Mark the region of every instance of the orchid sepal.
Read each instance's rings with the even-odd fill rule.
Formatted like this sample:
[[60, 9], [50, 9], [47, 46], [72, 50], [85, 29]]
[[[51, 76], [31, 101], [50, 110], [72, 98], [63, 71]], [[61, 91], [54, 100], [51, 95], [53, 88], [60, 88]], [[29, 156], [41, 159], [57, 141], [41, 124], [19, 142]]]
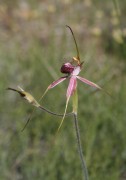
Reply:
[[88, 80], [85, 78], [78, 76], [76, 76], [78, 79], [84, 83], [89, 85], [95, 88], [97, 88], [101, 90], [102, 88], [98, 85], [94, 83], [93, 82]]

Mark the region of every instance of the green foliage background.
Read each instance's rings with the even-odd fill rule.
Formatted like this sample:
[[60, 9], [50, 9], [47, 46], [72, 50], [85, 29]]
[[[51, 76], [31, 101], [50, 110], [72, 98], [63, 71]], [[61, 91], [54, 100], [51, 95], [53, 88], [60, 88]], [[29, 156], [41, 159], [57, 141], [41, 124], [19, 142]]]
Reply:
[[[23, 1], [19, 0], [5, 0], [0, 2], [0, 86], [0, 179], [27, 180], [41, 179], [48, 180], [66, 180], [71, 179], [73, 180], [82, 179], [82, 174], [81, 165], [76, 145], [76, 140], [72, 117], [66, 118], [60, 132], [56, 138], [54, 144], [55, 133], [62, 118], [51, 116], [39, 110], [36, 111], [30, 123], [22, 134], [21, 130], [28, 118], [28, 114], [32, 112], [32, 106], [22, 101], [18, 94], [10, 91], [6, 91], [6, 87], [15, 87], [19, 85], [29, 92], [38, 99], [50, 83], [62, 75], [60, 72], [60, 68], [63, 63], [70, 60], [74, 56], [76, 56], [75, 46], [71, 35], [69, 31], [65, 26], [67, 24], [71, 26], [75, 34], [81, 54], [81, 59], [85, 61], [84, 67], [80, 75], [102, 86], [112, 94], [112, 98], [105, 94], [83, 84], [78, 81], [79, 105], [79, 123], [83, 149], [89, 172], [90, 180], [122, 180], [126, 179], [126, 113], [125, 109], [126, 103], [126, 30], [125, 22], [126, 10], [126, 2], [113, 0], [106, 1], [94, 0], [76, 1], [72, 0], [58, 1], [27, 0]], [[55, 88], [49, 91], [41, 103], [44, 106], [55, 112], [63, 113], [65, 105], [65, 95], [68, 82], [64, 82]], [[68, 111], [73, 110], [70, 101]], [[115, 1], [117, 6], [114, 5]]]

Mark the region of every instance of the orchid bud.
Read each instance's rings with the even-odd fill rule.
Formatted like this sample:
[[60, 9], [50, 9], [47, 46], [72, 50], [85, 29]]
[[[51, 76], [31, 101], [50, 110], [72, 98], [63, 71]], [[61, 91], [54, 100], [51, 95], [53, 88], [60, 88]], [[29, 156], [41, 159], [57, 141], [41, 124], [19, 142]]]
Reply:
[[75, 67], [76, 66], [74, 66], [70, 63], [67, 63], [63, 64], [61, 68], [61, 72], [67, 74], [72, 73]]

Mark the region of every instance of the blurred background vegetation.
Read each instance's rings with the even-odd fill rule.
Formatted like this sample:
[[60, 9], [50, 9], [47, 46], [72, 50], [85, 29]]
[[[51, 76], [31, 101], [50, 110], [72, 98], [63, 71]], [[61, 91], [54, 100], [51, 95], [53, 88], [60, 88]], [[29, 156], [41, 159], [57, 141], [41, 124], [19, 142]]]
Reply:
[[[125, 109], [126, 103], [126, 23], [125, 19], [126, 15], [126, 1], [106, 0], [107, 1], [93, 0], [76, 1], [72, 0], [57, 1], [31, 0], [0, 0], [0, 180], [32, 180], [36, 179], [53, 180], [73, 180], [82, 179], [82, 174], [81, 165], [77, 149], [72, 117], [66, 118], [60, 132], [56, 138], [55, 145], [53, 142], [56, 130], [62, 118], [51, 116], [39, 110], [36, 111], [30, 123], [23, 133], [21, 131], [28, 117], [28, 113], [32, 112], [32, 106], [24, 102], [16, 93], [4, 90], [8, 87], [15, 87], [19, 85], [38, 99], [50, 83], [54, 80], [62, 76], [60, 69], [61, 65], [76, 55], [75, 46], [71, 35], [69, 31], [65, 26], [66, 24], [71, 26], [75, 34], [81, 54], [81, 59], [85, 61], [84, 67], [81, 73], [82, 76], [102, 86], [113, 95], [113, 99], [102, 92], [96, 91], [90, 87], [78, 82], [79, 102], [79, 122], [83, 148], [89, 172], [90, 180], [126, 180], [126, 113]], [[54, 89], [50, 90], [43, 100], [41, 104], [55, 112], [63, 113], [65, 105], [65, 94], [68, 82], [66, 81]], [[72, 110], [70, 101], [68, 111]]]

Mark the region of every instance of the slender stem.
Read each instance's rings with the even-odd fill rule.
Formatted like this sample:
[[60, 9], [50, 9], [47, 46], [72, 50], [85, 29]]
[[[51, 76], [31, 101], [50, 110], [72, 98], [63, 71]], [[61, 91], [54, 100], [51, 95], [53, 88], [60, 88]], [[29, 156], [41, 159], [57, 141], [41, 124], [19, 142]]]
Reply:
[[89, 179], [88, 176], [88, 172], [85, 160], [83, 154], [81, 142], [80, 134], [78, 122], [77, 115], [76, 113], [73, 114], [74, 118], [74, 121], [76, 133], [77, 142], [78, 150], [80, 157], [82, 165], [82, 167], [84, 175], [84, 180], [88, 180]]

